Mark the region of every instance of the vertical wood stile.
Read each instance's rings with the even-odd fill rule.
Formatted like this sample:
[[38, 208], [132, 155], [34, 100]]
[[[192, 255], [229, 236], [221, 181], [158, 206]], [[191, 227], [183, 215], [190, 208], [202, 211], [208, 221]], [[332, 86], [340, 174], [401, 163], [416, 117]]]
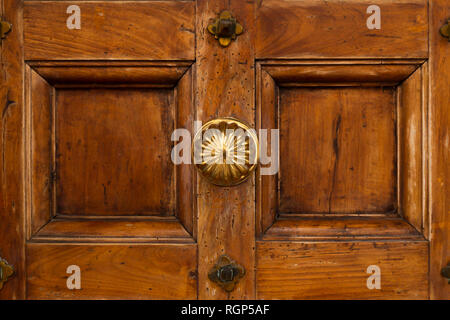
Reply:
[[[254, 127], [254, 95], [255, 79], [254, 72], [253, 17], [254, 1], [228, 0], [198, 0], [197, 5], [196, 42], [197, 46], [196, 51], [197, 76], [196, 87], [196, 107], [198, 111], [198, 120], [204, 122], [219, 117], [234, 117], [248, 123], [250, 127]], [[254, 176], [236, 187], [216, 187], [199, 178], [197, 188], [199, 265], [199, 299], [251, 299], [255, 297], [254, 281], [255, 249], [255, 201]], [[246, 269], [246, 273], [233, 292], [228, 294], [208, 280], [208, 273], [221, 254], [227, 254]], [[221, 47], [218, 42], [207, 30], [208, 25], [222, 10], [229, 10], [243, 27], [245, 31], [226, 48]]]
[[15, 268], [15, 274], [4, 286], [0, 293], [0, 299], [25, 299], [25, 293], [24, 224], [23, 171], [23, 61], [22, 28], [22, 0], [1, 0], [0, 17], [12, 24], [12, 29], [2, 41], [0, 49], [1, 74], [0, 103], [2, 112], [0, 153], [1, 175], [0, 218], [0, 256], [8, 261]]

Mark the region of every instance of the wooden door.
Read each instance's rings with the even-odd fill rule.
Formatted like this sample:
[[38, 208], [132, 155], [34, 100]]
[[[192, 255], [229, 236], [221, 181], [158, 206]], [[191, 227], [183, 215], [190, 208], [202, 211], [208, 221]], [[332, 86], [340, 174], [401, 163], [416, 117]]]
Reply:
[[[450, 46], [439, 30], [450, 16], [450, 7], [445, 0], [386, 0], [294, 1], [290, 0], [104, 1], [36, 1], [2, 0], [1, 18], [13, 26], [2, 42], [1, 200], [0, 257], [15, 269], [0, 291], [0, 297], [7, 299], [423, 299], [449, 299], [450, 285], [440, 272], [450, 261], [449, 232], [449, 93], [450, 71], [446, 59]], [[177, 142], [172, 135], [177, 127], [196, 133], [195, 120], [204, 122], [221, 117], [235, 117], [253, 128], [277, 134], [260, 151], [270, 154], [273, 146], [272, 163], [262, 165], [242, 184], [228, 187], [214, 186], [196, 172], [194, 164], [175, 164], [170, 156]], [[222, 255], [227, 255], [246, 270], [233, 291], [225, 291], [207, 276]], [[207, 29], [224, 9], [230, 11], [245, 31], [224, 48]], [[269, 175], [265, 169], [273, 164], [277, 169]]]

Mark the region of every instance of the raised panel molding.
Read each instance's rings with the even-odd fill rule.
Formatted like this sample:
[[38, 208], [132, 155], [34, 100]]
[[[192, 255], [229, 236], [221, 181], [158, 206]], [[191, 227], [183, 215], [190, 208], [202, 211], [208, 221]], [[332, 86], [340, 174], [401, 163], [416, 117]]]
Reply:
[[[26, 171], [29, 178], [26, 186], [27, 204], [27, 238], [32, 241], [95, 242], [123, 242], [132, 241], [195, 243], [194, 216], [194, 169], [186, 164], [175, 167], [170, 161], [171, 141], [165, 142], [167, 156], [163, 163], [172, 167], [173, 174], [165, 174], [155, 185], [158, 170], [152, 173], [147, 186], [156, 190], [160, 187], [167, 188], [164, 192], [167, 202], [155, 203], [151, 197], [154, 192], [150, 190], [148, 198], [145, 194], [139, 194], [139, 201], [132, 203], [122, 201], [120, 197], [126, 197], [129, 192], [140, 193], [143, 186], [139, 183], [139, 190], [134, 190], [130, 182], [119, 180], [110, 188], [119, 188], [118, 192], [111, 189], [113, 199], [108, 204], [105, 192], [100, 190], [97, 199], [94, 191], [88, 192], [91, 201], [83, 204], [83, 187], [73, 185], [69, 194], [65, 190], [77, 181], [74, 177], [62, 181], [61, 159], [76, 159], [85, 148], [70, 156], [72, 142], [68, 141], [59, 146], [61, 133], [72, 140], [84, 132], [88, 133], [107, 125], [102, 117], [95, 117], [89, 120], [89, 126], [78, 133], [72, 130], [68, 136], [57, 123], [58, 94], [75, 90], [92, 97], [93, 93], [111, 94], [129, 92], [163, 94], [170, 105], [170, 123], [158, 121], [156, 125], [166, 125], [165, 134], [169, 139], [174, 127], [181, 127], [192, 131], [194, 118], [193, 91], [193, 75], [191, 63], [185, 62], [33, 62], [27, 65], [26, 80]], [[135, 117], [148, 122], [152, 120], [130, 109], [131, 113], [122, 117], [130, 126], [139, 122], [128, 123]], [[117, 157], [118, 164], [105, 166], [106, 174], [118, 166], [127, 171], [133, 164], [126, 164]], [[93, 116], [97, 113], [95, 99], [85, 99]], [[143, 142], [143, 148], [149, 148], [156, 140], [150, 137]], [[129, 134], [139, 134], [138, 128], [130, 128]], [[78, 158], [77, 163], [93, 160], [89, 158]], [[128, 159], [133, 156], [142, 157], [144, 153], [136, 153], [123, 159]], [[78, 112], [80, 121], [86, 118], [86, 114]], [[90, 179], [83, 181], [80, 177], [79, 183], [91, 183]], [[98, 96], [98, 103], [103, 103], [102, 96]], [[100, 136], [91, 141], [102, 140]], [[137, 98], [136, 103], [145, 103]], [[151, 200], [156, 206], [152, 210]], [[145, 98], [147, 104], [153, 101]], [[77, 124], [71, 120], [72, 127]], [[144, 167], [152, 163], [143, 163]]]
[[[352, 209], [351, 202], [343, 202], [343, 207], [339, 211], [323, 212], [316, 212], [306, 209], [286, 210], [286, 199], [280, 195], [283, 179], [293, 178], [292, 173], [285, 177], [282, 172], [273, 176], [257, 176], [257, 228], [259, 237], [264, 240], [361, 239], [421, 239], [428, 238], [427, 230], [428, 212], [423, 202], [427, 193], [427, 179], [426, 162], [422, 160], [422, 150], [427, 147], [425, 126], [427, 115], [426, 85], [427, 65], [424, 60], [380, 60], [342, 61], [272, 60], [259, 62], [257, 66], [257, 128], [276, 129], [288, 124], [280, 122], [280, 104], [284, 102], [281, 97], [283, 90], [301, 90], [308, 92], [319, 89], [358, 90], [362, 91], [373, 88], [392, 90], [392, 119], [394, 126], [383, 137], [393, 136], [393, 175], [390, 182], [394, 195], [385, 199], [391, 199], [391, 206], [387, 201], [385, 208], [376, 211]], [[337, 183], [347, 183], [348, 188], [342, 190], [344, 198], [346, 192], [354, 192], [358, 195], [354, 179], [346, 181], [348, 174], [344, 174]], [[373, 205], [377, 204], [377, 197], [385, 192], [384, 187], [374, 185], [373, 191], [367, 190]], [[299, 163], [305, 164], [312, 155], [307, 152], [297, 152], [294, 158], [301, 162], [292, 165], [298, 167]], [[303, 197], [301, 193], [291, 198], [295, 207]], [[382, 157], [378, 163], [371, 160], [372, 165], [381, 165], [390, 158]], [[364, 204], [365, 199], [358, 196], [353, 204]], [[312, 153], [317, 144], [326, 141], [319, 139], [308, 150]], [[388, 140], [382, 139], [379, 146], [385, 148]], [[281, 131], [280, 146], [287, 137]], [[290, 117], [301, 117], [305, 116], [294, 112]], [[374, 115], [364, 121], [373, 121], [378, 115]], [[339, 154], [342, 159], [348, 158], [350, 154]], [[361, 186], [365, 188], [366, 181], [361, 179]], [[305, 187], [302, 192], [313, 192]], [[354, 137], [360, 139], [361, 133]], [[309, 137], [305, 131], [303, 137]]]

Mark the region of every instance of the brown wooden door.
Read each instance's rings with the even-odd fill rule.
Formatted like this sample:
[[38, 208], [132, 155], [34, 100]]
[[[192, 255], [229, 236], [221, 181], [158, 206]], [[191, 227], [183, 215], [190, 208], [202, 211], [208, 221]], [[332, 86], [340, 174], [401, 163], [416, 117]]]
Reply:
[[[450, 15], [450, 7], [445, 0], [391, 0], [293, 1], [283, 0], [113, 1], [79, 2], [2, 0], [1, 18], [13, 27], [2, 41], [1, 203], [0, 256], [16, 271], [0, 291], [0, 297], [8, 299], [344, 299], [449, 299], [450, 286], [440, 271], [450, 262], [449, 191], [449, 93], [450, 69], [446, 61], [450, 45], [438, 32]], [[228, 187], [214, 186], [197, 173], [194, 165], [172, 163], [173, 131], [182, 127], [195, 134], [195, 120], [204, 122], [221, 117], [234, 117], [256, 129], [278, 133], [278, 148], [273, 137], [260, 155], [271, 155], [272, 163], [260, 165], [245, 183]], [[209, 279], [208, 274], [222, 255], [227, 255], [246, 270], [234, 289], [228, 292]], [[245, 30], [225, 48], [206, 29], [223, 10], [229, 10]], [[270, 175], [265, 168], [277, 167]]]

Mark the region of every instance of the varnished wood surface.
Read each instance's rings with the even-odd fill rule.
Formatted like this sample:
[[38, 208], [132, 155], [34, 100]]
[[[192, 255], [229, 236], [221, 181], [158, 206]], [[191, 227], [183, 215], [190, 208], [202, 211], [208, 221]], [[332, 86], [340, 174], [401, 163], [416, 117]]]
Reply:
[[[428, 299], [428, 245], [426, 241], [410, 242], [312, 242], [305, 243], [272, 242], [257, 241], [257, 269], [256, 282], [258, 299]], [[370, 265], [377, 265], [381, 270], [381, 289], [368, 289], [366, 283], [367, 279], [370, 275], [366, 271]]]
[[69, 16], [66, 12], [68, 3], [56, 1], [44, 2], [26, 1], [24, 7], [24, 20], [25, 60], [32, 60], [122, 59], [147, 60], [194, 60], [195, 36], [194, 38], [195, 3], [191, 1], [94, 2], [82, 2], [78, 4], [81, 11], [81, 30], [69, 30], [66, 25], [66, 21]]
[[450, 70], [448, 59], [450, 52], [450, 43], [438, 33], [438, 29], [446, 22], [450, 15], [450, 3], [445, 0], [432, 0], [430, 7], [430, 44], [430, 93], [429, 97], [430, 107], [430, 148], [429, 152], [430, 160], [430, 203], [431, 225], [431, 247], [430, 262], [431, 298], [436, 299], [450, 299], [450, 285], [447, 280], [440, 275], [440, 270], [450, 262], [450, 154], [449, 150], [450, 144], [450, 114], [449, 110], [450, 100]]
[[396, 166], [395, 91], [391, 88], [305, 88], [285, 89], [281, 88], [280, 92], [279, 105], [280, 146], [279, 199], [279, 212], [353, 213], [358, 212], [393, 212], [396, 207]]
[[[93, 100], [85, 99], [85, 106], [92, 112], [91, 120], [84, 123], [86, 128], [73, 135], [63, 133], [61, 136], [76, 139], [80, 144], [83, 132], [91, 132], [93, 127], [108, 129], [110, 134], [116, 134], [116, 139], [128, 139], [127, 147], [131, 153], [124, 157], [116, 157], [118, 166], [114, 167], [115, 172], [130, 174], [130, 156], [134, 155], [136, 160], [143, 155], [133, 141], [139, 131], [135, 124], [140, 123], [145, 125], [145, 132], [152, 129], [154, 134], [148, 139], [141, 139], [141, 147], [152, 153], [159, 128], [148, 125], [152, 120], [136, 110], [140, 109], [156, 117], [153, 107], [169, 115], [168, 122], [155, 121], [164, 125], [181, 127], [192, 131], [194, 114], [193, 107], [192, 71], [186, 72], [190, 62], [165, 62], [161, 63], [149, 62], [61, 62], [49, 64], [45, 62], [33, 62], [31, 68], [27, 67], [26, 105], [28, 110], [26, 115], [28, 137], [31, 141], [27, 145], [27, 153], [30, 153], [30, 168], [31, 180], [29, 193], [32, 203], [28, 219], [29, 223], [27, 233], [29, 237], [50, 221], [53, 215], [58, 213], [54, 204], [58, 201], [58, 194], [54, 191], [57, 178], [56, 172], [51, 169], [57, 167], [52, 154], [57, 152], [59, 134], [56, 123], [57, 95], [67, 89], [87, 95], [93, 92], [102, 92], [107, 96], [111, 93], [126, 95], [128, 89], [137, 94], [144, 91], [143, 99], [133, 103], [133, 99], [126, 99], [119, 103], [111, 96], [106, 102], [119, 110], [128, 114], [123, 120], [116, 111], [110, 114], [112, 118], [129, 124], [128, 135], [124, 137], [116, 130], [112, 130], [110, 122], [101, 120], [102, 113]], [[148, 167], [149, 163], [143, 163], [150, 186], [170, 188], [170, 184], [175, 185], [165, 196], [174, 198], [169, 201], [181, 203], [181, 205], [172, 204], [173, 208], [177, 207], [176, 212], [146, 212], [152, 215], [176, 214], [184, 227], [193, 235], [193, 229], [193, 184], [191, 180], [193, 168], [186, 164], [177, 168], [178, 178], [172, 173], [172, 180], [168, 174], [163, 177], [170, 180], [168, 184], [154, 184], [153, 181], [158, 178]], [[91, 223], [90, 231], [84, 232], [80, 224], [69, 222], [65, 226], [70, 225], [75, 229], [57, 228], [49, 235], [45, 235], [46, 239], [53, 237], [65, 237], [65, 241], [76, 238], [75, 233], [79, 231], [84, 240], [99, 236], [105, 241], [121, 235], [117, 231], [121, 226], [116, 224], [103, 226], [100, 218], [95, 223]], [[165, 226], [156, 233], [152, 223], [148, 221], [149, 232], [137, 234], [138, 241], [152, 240], [179, 239], [180, 234], [173, 234]], [[165, 97], [166, 103], [162, 105], [144, 95], [161, 94]], [[170, 133], [158, 137], [167, 140], [165, 146], [167, 159], [171, 148]], [[102, 214], [105, 218], [110, 214], [120, 217], [124, 212], [111, 207], [111, 211]], [[110, 157], [109, 151], [104, 148], [97, 150], [98, 155]], [[69, 127], [76, 131], [82, 127], [71, 121]], [[170, 162], [160, 158], [157, 162], [170, 167]], [[110, 135], [100, 134], [99, 139], [111, 140]], [[127, 166], [120, 167], [119, 161], [128, 159]], [[127, 201], [132, 198], [122, 198], [124, 194], [115, 194], [120, 199]], [[96, 161], [94, 157], [86, 156], [85, 161]], [[73, 106], [69, 105], [65, 111], [71, 112]], [[70, 159], [72, 150], [68, 150], [66, 156]], [[78, 120], [82, 120], [85, 114], [81, 112]], [[183, 231], [181, 237], [185, 237], [185, 229], [179, 225]], [[98, 232], [93, 233], [94, 226], [98, 227]], [[59, 214], [59, 221], [64, 220], [63, 216]], [[150, 197], [139, 197], [146, 201]], [[140, 214], [129, 211], [129, 215]], [[58, 158], [64, 158], [60, 151]], [[110, 164], [105, 169], [114, 168]], [[142, 122], [130, 121], [133, 118]], [[166, 85], [169, 89], [159, 88]], [[118, 151], [123, 153], [126, 147]], [[84, 183], [81, 176], [79, 182]], [[85, 180], [88, 185], [92, 182]]]
[[0, 16], [13, 25], [13, 29], [8, 35], [7, 39], [3, 39], [0, 48], [1, 81], [0, 92], [1, 119], [0, 126], [0, 177], [1, 181], [0, 212], [0, 256], [8, 261], [14, 268], [15, 274], [4, 286], [0, 291], [0, 299], [25, 299], [25, 261], [24, 244], [25, 240], [24, 225], [24, 212], [25, 206], [23, 194], [24, 189], [23, 182], [24, 177], [23, 166], [23, 104], [23, 80], [22, 21], [21, 17], [22, 1], [18, 0], [0, 0]]
[[[196, 58], [197, 63], [196, 90], [196, 104], [199, 120], [205, 122], [214, 118], [231, 116], [247, 122], [252, 128], [254, 124], [254, 74], [253, 65], [254, 61], [253, 38], [253, 3], [239, 0], [197, 0], [197, 17], [196, 29], [197, 41]], [[198, 177], [197, 195], [198, 217], [199, 283], [199, 299], [254, 299], [254, 252], [255, 226], [254, 214], [255, 210], [253, 177], [239, 186], [228, 188], [217, 187]], [[207, 274], [221, 254], [227, 254], [246, 269], [246, 274], [234, 291], [228, 294], [208, 280]], [[230, 10], [245, 31], [224, 50], [206, 29], [211, 19], [216, 17], [219, 12], [226, 9]]]
[[[176, 215], [186, 230], [196, 239], [197, 231], [196, 203], [195, 199], [196, 195], [196, 172], [194, 166], [184, 163], [176, 166], [176, 200], [177, 206]], [[193, 136], [194, 126], [194, 122], [196, 115], [194, 86], [195, 88], [195, 65], [185, 73], [179, 81], [175, 89], [176, 93], [176, 109], [175, 122], [176, 128], [183, 128], [189, 130]]]
[[[277, 111], [279, 91], [277, 85], [271, 75], [257, 64], [256, 77], [256, 128], [261, 129], [267, 129], [267, 143], [266, 150], [272, 150], [272, 146], [273, 142], [269, 131], [278, 128], [278, 120], [279, 116]], [[259, 236], [269, 228], [273, 223], [278, 213], [278, 174], [268, 175], [261, 175], [261, 168], [275, 164], [260, 164], [256, 173], [256, 201], [257, 205], [256, 210], [256, 234]], [[261, 139], [260, 148], [263, 148]], [[279, 162], [277, 170], [279, 170]]]
[[134, 85], [138, 84], [145, 85], [155, 85], [173, 87], [176, 83], [186, 71], [188, 67], [182, 66], [163, 66], [165, 65], [153, 66], [137, 65], [133, 66], [109, 64], [105, 63], [102, 67], [94, 64], [88, 65], [81, 64], [76, 66], [70, 65], [42, 66], [33, 67], [46, 81], [55, 86], [82, 85]]
[[90, 215], [173, 215], [175, 210], [175, 190], [174, 181], [175, 167], [170, 158], [171, 146], [170, 136], [174, 129], [174, 111], [173, 91], [168, 89], [61, 89], [56, 92], [56, 213], [61, 214]]
[[127, 242], [131, 241], [140, 242], [193, 242], [191, 235], [186, 230], [178, 220], [174, 219], [167, 219], [155, 217], [151, 218], [142, 217], [142, 219], [138, 218], [132, 218], [124, 216], [120, 217], [107, 217], [102, 219], [98, 217], [90, 217], [86, 218], [81, 216], [75, 217], [57, 216], [40, 229], [32, 238], [35, 241], [62, 241], [69, 242], [73, 241], [94, 242]]
[[[27, 244], [27, 299], [195, 299], [197, 295], [196, 267], [197, 263], [196, 245], [137, 245], [133, 244], [123, 245], [69, 245], [47, 244]], [[81, 273], [81, 290], [69, 290], [66, 285], [66, 281], [69, 276], [66, 272], [69, 265], [76, 265], [80, 267]]]
[[[404, 299], [449, 298], [449, 285], [439, 272], [450, 260], [448, 133], [449, 78], [446, 65], [449, 43], [437, 33], [450, 12], [446, 0], [429, 0], [430, 17], [427, 17], [427, 0], [381, 0], [382, 30], [367, 30], [365, 9], [373, 2], [364, 0], [318, 1], [257, 0], [252, 2], [218, 0], [178, 1], [81, 2], [82, 30], [68, 30], [65, 25], [67, 3], [58, 2], [25, 1], [25, 25], [21, 22], [22, 1], [2, 0], [1, 15], [14, 26], [1, 48], [2, 78], [1, 193], [0, 255], [16, 267], [16, 274], [0, 292], [0, 298], [24, 298], [26, 278], [29, 298], [82, 299], [156, 298], [205, 299], [263, 298], [350, 299]], [[253, 177], [236, 188], [216, 188], [195, 175], [192, 166], [178, 166], [169, 176], [159, 169], [172, 161], [150, 161], [138, 138], [142, 128], [147, 142], [159, 128], [150, 128], [158, 114], [145, 112], [142, 106], [149, 102], [163, 113], [170, 104], [170, 124], [191, 130], [195, 119], [206, 121], [216, 117], [233, 116], [257, 127], [277, 128], [277, 107], [281, 113], [282, 134], [281, 176], [257, 176], [257, 198]], [[51, 218], [49, 192], [51, 162], [49, 136], [51, 99], [68, 93], [66, 114], [88, 119], [75, 134], [66, 134], [66, 141], [85, 136], [85, 147], [133, 153], [135, 176], [146, 180], [143, 190], [122, 184], [105, 205], [104, 190], [93, 190], [96, 175], [131, 177], [119, 174], [126, 166], [122, 157], [91, 156], [92, 152], [63, 153], [70, 158], [85, 154], [77, 163], [110, 162], [79, 179], [98, 207]], [[233, 293], [227, 294], [208, 280], [206, 275], [220, 254], [227, 254], [246, 268], [246, 274]], [[230, 10], [244, 28], [244, 32], [224, 50], [206, 30], [207, 23], [224, 9]], [[332, 186], [313, 171], [323, 163], [323, 172], [331, 175], [336, 147], [344, 169], [359, 168], [356, 174], [337, 175]], [[79, 262], [83, 270], [83, 290], [73, 291], [65, 288], [66, 266]], [[368, 290], [366, 267], [377, 263], [382, 269], [382, 290]], [[311, 213], [318, 189], [327, 190], [332, 204], [320, 198], [319, 214]], [[66, 202], [60, 189], [54, 200], [70, 207], [79, 205], [78, 201]], [[126, 148], [111, 148], [107, 134], [115, 136]], [[328, 151], [312, 160], [315, 150], [326, 144]], [[312, 101], [309, 113], [300, 117], [303, 103]], [[340, 134], [336, 139], [324, 138], [330, 127]], [[297, 172], [303, 170], [312, 180], [294, 179]], [[81, 187], [72, 187], [69, 198], [84, 192]], [[295, 207], [308, 196], [310, 207]], [[149, 161], [153, 180], [144, 177]], [[29, 235], [28, 255], [25, 259], [25, 234]], [[290, 160], [293, 172], [286, 175], [286, 160]], [[315, 140], [306, 151], [301, 148], [307, 140]], [[73, 163], [65, 166], [68, 171], [81, 168]], [[27, 68], [23, 64], [22, 46], [26, 51]], [[430, 35], [430, 62], [425, 61], [428, 57], [428, 31]], [[171, 181], [170, 191], [164, 192], [166, 179]], [[320, 97], [303, 99], [321, 90]], [[115, 95], [134, 92], [122, 100]], [[151, 204], [158, 210], [140, 210]], [[66, 178], [64, 185], [70, 185], [75, 180]], [[255, 229], [258, 237], [255, 259]], [[26, 44], [21, 45], [23, 27]], [[297, 146], [289, 150], [287, 140]], [[167, 140], [166, 152], [173, 143]], [[431, 240], [430, 255], [427, 240]]]
[[28, 116], [30, 120], [29, 144], [27, 144], [27, 150], [31, 156], [31, 189], [31, 210], [30, 215], [34, 218], [30, 220], [27, 232], [29, 234], [35, 233], [50, 220], [53, 214], [53, 195], [54, 181], [52, 175], [53, 167], [53, 159], [52, 155], [53, 151], [52, 142], [53, 108], [54, 90], [47, 82], [35, 72], [27, 67], [27, 88], [26, 92], [27, 104], [26, 104]]
[[[257, 58], [346, 58], [350, 57], [361, 58], [387, 57], [392, 58], [422, 58], [428, 56], [428, 33], [427, 0], [382, 0], [375, 3], [371, 1], [363, 0], [329, 1], [325, 2], [320, 0], [298, 1], [276, 0], [257, 0], [255, 49]], [[381, 30], [369, 30], [366, 25], [366, 21], [370, 15], [365, 12], [372, 3], [378, 5], [381, 9]]]
[[[427, 212], [420, 209], [422, 199], [412, 194], [426, 194], [426, 172], [422, 172], [422, 167], [426, 161], [411, 155], [425, 149], [427, 144], [423, 142], [421, 128], [422, 117], [426, 117], [426, 106], [423, 102], [427, 94], [425, 78], [427, 67], [423, 60], [378, 60], [296, 60], [278, 61], [272, 60], [259, 62], [257, 72], [257, 111], [258, 127], [270, 129], [280, 127], [278, 120], [281, 103], [280, 92], [314, 92], [314, 90], [348, 91], [367, 90], [391, 90], [393, 95], [389, 104], [393, 104], [391, 129], [391, 143], [394, 147], [393, 153], [396, 168], [392, 174], [392, 181], [396, 183], [398, 173], [402, 180], [399, 187], [403, 198], [408, 197], [416, 202], [407, 204], [420, 210], [413, 210], [401, 207], [401, 214], [410, 222], [421, 220], [421, 225], [415, 227], [420, 231], [426, 231]], [[257, 188], [258, 202], [257, 220], [262, 231], [267, 230], [275, 220], [275, 216], [279, 212], [277, 192], [279, 191], [280, 176], [261, 176]], [[286, 112], [285, 118], [294, 122], [301, 122], [305, 124], [297, 127], [309, 132], [313, 135], [320, 133], [309, 118], [298, 117], [295, 108], [303, 108], [309, 100], [297, 99], [293, 108], [285, 108]], [[359, 96], [352, 103], [354, 111], [372, 107], [377, 98], [364, 97], [361, 104]], [[310, 150], [317, 150], [319, 143], [314, 143], [299, 155], [294, 157], [294, 162], [312, 157]], [[294, 144], [300, 139], [310, 135], [297, 135], [293, 133], [290, 139], [284, 139], [285, 146], [289, 146], [291, 140]], [[400, 153], [402, 157], [416, 160], [403, 166], [396, 154]], [[415, 122], [402, 121], [405, 114], [413, 114], [419, 125]], [[359, 155], [357, 145], [351, 144], [348, 149]], [[416, 88], [413, 94], [408, 93], [413, 78]], [[321, 105], [324, 116], [329, 113], [327, 104]], [[381, 148], [386, 146], [385, 142], [375, 140]], [[297, 149], [286, 147], [293, 156]], [[410, 170], [416, 170], [421, 175], [410, 175]], [[422, 185], [425, 189], [417, 190], [413, 185]], [[414, 132], [414, 136], [397, 133]], [[335, 99], [336, 104], [342, 104], [342, 99]], [[293, 165], [294, 172], [300, 170], [303, 165], [298, 168]], [[381, 99], [379, 107], [384, 108], [385, 104]], [[344, 130], [344, 136], [348, 137], [349, 130]], [[378, 165], [383, 165], [384, 158], [379, 160]], [[409, 175], [416, 180], [403, 179]], [[318, 161], [326, 161], [327, 157], [321, 157]], [[367, 117], [369, 122], [374, 117]], [[315, 160], [310, 165], [315, 166]], [[323, 140], [311, 139], [319, 142]], [[358, 139], [362, 137], [357, 133]], [[315, 111], [319, 108], [311, 108]], [[393, 191], [397, 194], [397, 188]]]

